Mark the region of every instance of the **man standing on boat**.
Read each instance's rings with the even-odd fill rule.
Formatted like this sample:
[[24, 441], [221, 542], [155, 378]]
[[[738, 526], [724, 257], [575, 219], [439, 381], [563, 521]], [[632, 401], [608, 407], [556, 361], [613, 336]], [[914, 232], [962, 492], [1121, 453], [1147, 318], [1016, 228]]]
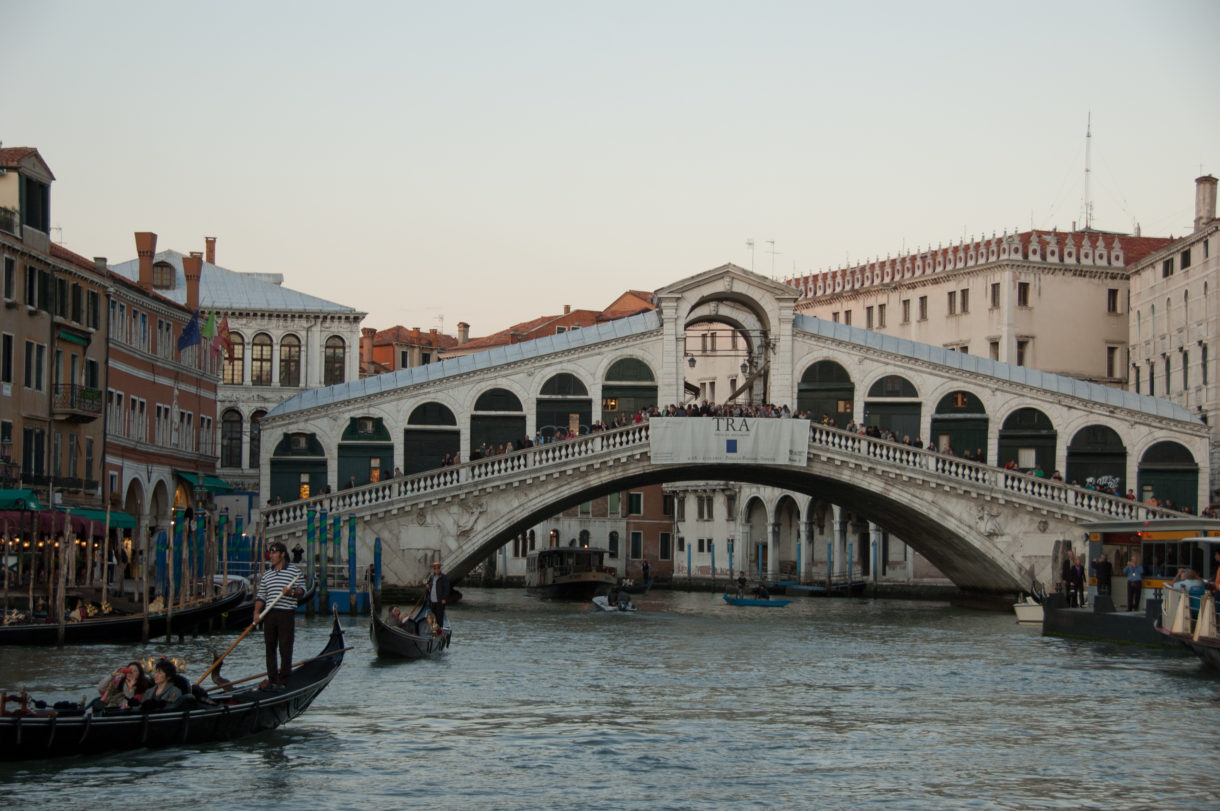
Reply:
[[449, 578], [442, 570], [442, 565], [439, 561], [435, 561], [431, 564], [432, 572], [425, 584], [425, 594], [427, 598], [429, 607], [435, 618], [438, 630], [444, 628], [444, 620], [445, 606], [451, 590]]
[[[285, 543], [275, 541], [268, 546], [271, 566], [261, 577], [254, 606], [254, 614], [256, 621], [267, 605], [274, 604], [263, 620], [266, 655], [268, 689], [284, 690], [291, 672], [294, 638], [296, 599], [304, 595], [304, 590], [300, 584], [302, 574], [299, 568], [288, 562], [288, 552]], [[277, 666], [277, 651], [280, 659]]]

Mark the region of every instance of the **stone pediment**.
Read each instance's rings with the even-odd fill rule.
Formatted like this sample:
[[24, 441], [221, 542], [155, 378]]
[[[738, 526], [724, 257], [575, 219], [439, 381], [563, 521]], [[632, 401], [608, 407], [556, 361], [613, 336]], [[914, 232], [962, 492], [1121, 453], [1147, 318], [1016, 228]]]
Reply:
[[730, 263], [681, 280], [658, 289], [655, 294], [658, 299], [669, 297], [685, 297], [701, 299], [711, 295], [721, 296], [739, 289], [749, 291], [753, 297], [764, 294], [780, 300], [788, 299], [795, 301], [800, 295], [799, 291], [789, 285], [775, 281], [763, 275], [755, 273]]

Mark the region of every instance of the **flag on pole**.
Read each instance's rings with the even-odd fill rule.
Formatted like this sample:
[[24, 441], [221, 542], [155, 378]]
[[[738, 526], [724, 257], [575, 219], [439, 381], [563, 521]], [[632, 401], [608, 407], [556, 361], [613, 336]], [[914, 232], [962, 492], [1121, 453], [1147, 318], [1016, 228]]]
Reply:
[[189, 322], [184, 328], [180, 337], [177, 343], [177, 348], [179, 352], [183, 351], [190, 346], [198, 345], [201, 341], [199, 318], [199, 313], [197, 310]]
[[202, 338], [207, 339], [213, 339], [216, 333], [216, 316], [215, 311], [210, 312], [207, 320], [201, 331]]
[[232, 354], [232, 345], [227, 317], [222, 318], [217, 328], [216, 336], [213, 343], [218, 347], [224, 350], [226, 357]]

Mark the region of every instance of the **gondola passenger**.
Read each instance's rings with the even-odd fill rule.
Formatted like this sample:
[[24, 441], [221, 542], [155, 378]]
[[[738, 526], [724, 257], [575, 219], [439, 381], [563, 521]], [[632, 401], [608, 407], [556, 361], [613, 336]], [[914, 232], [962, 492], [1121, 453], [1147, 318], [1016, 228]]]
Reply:
[[184, 695], [175, 682], [177, 671], [176, 667], [172, 661], [162, 658], [156, 662], [153, 672], [153, 687], [145, 693], [141, 706], [148, 711], [152, 711], [170, 706]]
[[91, 707], [96, 711], [108, 708], [127, 708], [135, 705], [151, 684], [139, 662], [133, 661], [126, 666], [117, 668], [110, 674], [102, 678], [98, 684], [99, 697], [91, 701]]

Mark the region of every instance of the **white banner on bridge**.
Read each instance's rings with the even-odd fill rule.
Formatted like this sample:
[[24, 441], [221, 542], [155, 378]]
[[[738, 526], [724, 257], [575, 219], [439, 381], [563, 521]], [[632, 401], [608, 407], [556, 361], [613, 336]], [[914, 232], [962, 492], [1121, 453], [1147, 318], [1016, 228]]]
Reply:
[[810, 431], [810, 421], [787, 418], [716, 417], [681, 417], [677, 418], [652, 418], [649, 422], [651, 462], [661, 464], [713, 462], [722, 463], [758, 463], [803, 466], [807, 463]]

